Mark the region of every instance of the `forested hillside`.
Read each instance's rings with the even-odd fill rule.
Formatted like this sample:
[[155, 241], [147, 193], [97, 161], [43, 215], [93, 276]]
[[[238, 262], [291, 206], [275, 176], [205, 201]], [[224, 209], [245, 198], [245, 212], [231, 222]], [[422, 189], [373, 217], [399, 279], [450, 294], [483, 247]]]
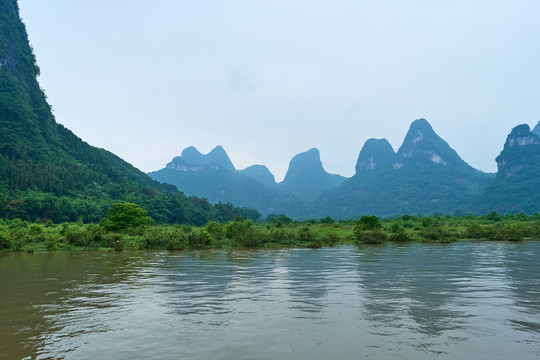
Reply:
[[161, 184], [108, 151], [90, 146], [64, 127], [56, 122], [44, 93], [38, 83], [39, 68], [29, 43], [25, 27], [20, 18], [16, 0], [0, 0], [0, 218], [20, 218], [33, 221], [37, 219], [50, 219], [55, 222], [80, 220], [86, 222], [98, 221], [114, 201], [127, 201], [137, 203], [144, 207], [152, 218], [161, 223], [189, 223], [202, 224], [209, 220], [229, 220], [239, 215], [256, 218], [258, 214], [254, 211], [221, 204], [214, 206], [203, 200], [194, 197], [189, 199], [171, 185]]
[[474, 202], [473, 211], [483, 213], [493, 210], [502, 213], [516, 213], [523, 212], [529, 214], [540, 211], [540, 194], [538, 190], [540, 183], [540, 136], [526, 124], [522, 124], [515, 127], [508, 136], [500, 155], [496, 158], [498, 169], [497, 175], [493, 182], [487, 187], [485, 192]]
[[493, 176], [472, 168], [441, 138], [433, 130], [430, 124], [424, 119], [418, 119], [412, 123], [402, 145], [396, 154], [385, 139], [371, 139], [366, 142], [359, 156], [356, 167], [356, 174], [338, 187], [325, 193], [312, 204], [313, 217], [333, 216], [339, 218], [349, 218], [369, 214], [373, 214], [384, 217], [408, 214], [449, 214], [467, 212], [471, 202], [482, 193]]

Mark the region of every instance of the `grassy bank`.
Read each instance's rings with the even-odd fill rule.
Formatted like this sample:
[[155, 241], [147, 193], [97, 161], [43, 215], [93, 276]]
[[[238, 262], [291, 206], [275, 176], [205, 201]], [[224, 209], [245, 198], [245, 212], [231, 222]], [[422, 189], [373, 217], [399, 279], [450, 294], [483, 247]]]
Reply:
[[282, 248], [293, 247], [316, 248], [341, 244], [355, 244], [359, 245], [380, 244], [387, 242], [405, 243], [414, 241], [448, 243], [461, 239], [503, 241], [520, 241], [524, 239], [540, 240], [540, 216], [537, 214], [530, 216], [523, 214], [501, 216], [496, 213], [477, 217], [470, 215], [462, 217], [442, 216], [425, 217], [405, 216], [398, 218], [381, 220], [374, 216], [364, 216], [357, 220], [336, 222], [329, 218], [299, 222], [293, 221], [285, 216], [277, 217], [265, 223], [254, 223], [250, 220], [239, 220], [226, 223], [208, 222], [205, 226], [197, 227], [186, 225], [155, 225], [143, 224], [115, 229], [105, 222], [98, 224], [67, 223], [55, 224], [50, 221], [43, 223], [31, 223], [19, 220], [0, 220], [0, 250], [9, 251], [45, 251], [99, 249], [120, 251], [125, 250], [159, 249], [164, 250], [193, 250], [229, 248]]

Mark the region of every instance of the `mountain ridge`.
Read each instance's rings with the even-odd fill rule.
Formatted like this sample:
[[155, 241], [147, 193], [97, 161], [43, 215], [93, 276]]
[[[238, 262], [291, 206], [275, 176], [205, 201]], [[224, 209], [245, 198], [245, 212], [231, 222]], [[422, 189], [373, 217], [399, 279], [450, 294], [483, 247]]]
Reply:
[[[378, 140], [369, 139], [364, 145], [358, 157], [356, 174], [341, 185], [322, 194], [310, 207], [316, 209], [314, 216], [325, 216], [320, 209], [324, 209], [326, 214], [340, 218], [352, 216], [375, 215], [386, 217], [402, 214], [416, 214], [453, 213], [457, 211], [464, 211], [471, 198], [480, 195], [492, 176], [471, 167], [441, 138], [436, 134], [429, 123], [424, 119], [419, 119], [412, 122], [399, 150], [393, 156], [393, 149], [384, 139]], [[385, 166], [376, 166], [374, 155], [383, 154]]]

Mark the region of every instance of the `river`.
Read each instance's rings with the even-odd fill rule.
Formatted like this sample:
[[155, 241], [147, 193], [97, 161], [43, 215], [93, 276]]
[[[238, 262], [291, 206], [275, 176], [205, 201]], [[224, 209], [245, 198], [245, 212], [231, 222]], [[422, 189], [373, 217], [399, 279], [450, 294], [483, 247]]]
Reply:
[[200, 252], [122, 252], [0, 253], [0, 359], [361, 359], [540, 359], [540, 242], [503, 243], [493, 242], [457, 242], [449, 245], [414, 244], [313, 249], [208, 251]]

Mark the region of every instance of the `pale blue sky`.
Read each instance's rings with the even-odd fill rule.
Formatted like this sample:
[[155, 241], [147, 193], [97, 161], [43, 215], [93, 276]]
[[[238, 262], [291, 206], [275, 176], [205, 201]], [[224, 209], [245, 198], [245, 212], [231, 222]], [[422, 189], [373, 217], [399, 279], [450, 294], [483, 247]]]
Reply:
[[42, 73], [40, 79], [58, 120], [90, 144], [108, 149], [145, 172], [160, 169], [184, 148], [193, 145], [204, 153], [221, 144], [239, 170], [255, 163], [267, 165], [279, 180], [284, 176], [291, 157], [316, 146], [327, 171], [351, 177], [358, 154], [366, 139], [386, 137], [397, 151], [412, 120], [422, 117], [471, 165], [485, 171], [496, 172], [495, 160], [511, 128], [522, 122], [534, 126], [540, 119], [540, 0], [443, 1], [277, 0], [77, 0], [18, 0]]

